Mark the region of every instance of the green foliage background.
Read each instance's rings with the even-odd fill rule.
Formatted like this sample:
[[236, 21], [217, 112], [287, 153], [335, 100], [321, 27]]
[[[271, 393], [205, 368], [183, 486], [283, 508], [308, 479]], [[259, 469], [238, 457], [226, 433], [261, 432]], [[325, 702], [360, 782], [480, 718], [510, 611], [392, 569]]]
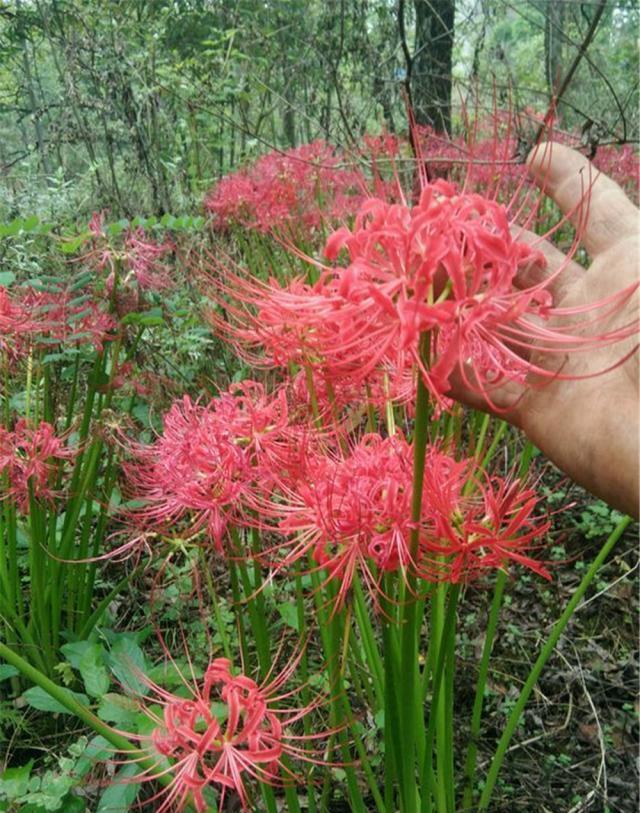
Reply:
[[[496, 105], [544, 112], [552, 92], [580, 52], [580, 64], [561, 102], [561, 127], [585, 132], [585, 141], [599, 143], [636, 141], [638, 137], [638, 4], [632, 0], [524, 0], [441, 0], [429, 3], [432, 44], [423, 39], [430, 34], [415, 29], [416, 12], [425, 0], [406, 3], [383, 0], [24, 0], [0, 4], [0, 220], [8, 221], [27, 214], [58, 222], [82, 219], [95, 210], [108, 208], [112, 217], [194, 210], [216, 178], [261, 152], [322, 138], [345, 147], [356, 146], [363, 132], [407, 128], [403, 91], [409, 53], [415, 62], [412, 78], [413, 97], [429, 97], [437, 78], [418, 58], [437, 40], [436, 17], [455, 7], [452, 108], [494, 109]], [[580, 50], [595, 14], [601, 13], [595, 36], [583, 54]], [[404, 50], [399, 15], [406, 21]]]

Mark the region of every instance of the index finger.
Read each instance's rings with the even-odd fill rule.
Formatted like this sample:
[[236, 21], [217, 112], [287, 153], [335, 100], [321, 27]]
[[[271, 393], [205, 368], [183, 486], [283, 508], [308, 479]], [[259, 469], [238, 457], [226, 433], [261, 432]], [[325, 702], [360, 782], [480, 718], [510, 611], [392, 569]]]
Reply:
[[607, 176], [601, 173], [579, 152], [557, 143], [548, 142], [537, 145], [528, 157], [528, 168], [537, 185], [557, 203], [560, 208], [581, 231], [580, 238], [589, 254], [594, 256], [605, 251], [639, 230], [638, 210], [616, 183]]

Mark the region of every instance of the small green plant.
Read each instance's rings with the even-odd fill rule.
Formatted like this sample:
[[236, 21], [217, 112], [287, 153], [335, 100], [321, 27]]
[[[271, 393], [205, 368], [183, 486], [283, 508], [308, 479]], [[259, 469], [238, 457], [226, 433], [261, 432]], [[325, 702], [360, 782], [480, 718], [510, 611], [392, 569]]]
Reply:
[[610, 534], [621, 520], [623, 516], [619, 511], [611, 508], [600, 499], [591, 503], [581, 512], [579, 520], [576, 521], [576, 528], [587, 539], [595, 539]]

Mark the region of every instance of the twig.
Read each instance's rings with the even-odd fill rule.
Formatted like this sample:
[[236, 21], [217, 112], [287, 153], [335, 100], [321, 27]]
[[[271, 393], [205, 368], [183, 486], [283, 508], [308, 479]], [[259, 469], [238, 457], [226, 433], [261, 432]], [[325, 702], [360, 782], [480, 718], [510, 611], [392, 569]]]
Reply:
[[552, 98], [548, 112], [540, 126], [536, 134], [534, 143], [539, 143], [543, 135], [549, 124], [554, 113], [557, 108], [589, 46], [595, 35], [598, 25], [606, 6], [606, 0], [599, 0], [599, 4], [595, 12], [589, 28], [585, 37], [556, 95]]

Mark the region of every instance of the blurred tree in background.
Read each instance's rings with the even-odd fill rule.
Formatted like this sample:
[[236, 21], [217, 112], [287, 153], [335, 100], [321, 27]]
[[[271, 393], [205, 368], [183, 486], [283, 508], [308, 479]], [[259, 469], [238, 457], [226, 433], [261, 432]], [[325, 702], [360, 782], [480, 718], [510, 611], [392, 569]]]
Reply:
[[16, 0], [0, 4], [0, 165], [2, 169], [1, 220], [32, 212], [57, 221], [83, 218], [94, 209], [107, 208], [113, 216], [176, 211], [196, 206], [216, 178], [261, 152], [321, 138], [349, 149], [366, 132], [406, 131], [408, 98], [418, 121], [443, 132], [460, 128], [462, 110], [525, 109], [543, 116], [553, 95], [560, 95], [558, 126], [583, 134], [583, 143], [591, 152], [606, 143], [638, 142], [638, 4], [632, 0], [289, 0]]

